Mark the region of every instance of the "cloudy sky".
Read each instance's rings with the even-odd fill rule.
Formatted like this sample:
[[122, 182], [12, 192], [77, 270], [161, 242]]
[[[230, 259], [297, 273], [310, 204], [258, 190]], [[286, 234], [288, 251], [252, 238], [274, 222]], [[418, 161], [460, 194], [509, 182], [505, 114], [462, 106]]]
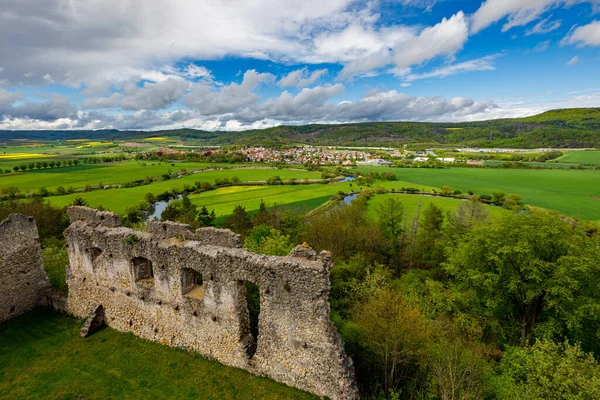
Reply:
[[182, 127], [235, 130], [286, 124], [400, 120], [421, 121], [462, 121], [530, 115], [548, 109], [570, 107], [600, 107], [600, 0], [473, 0], [51, 0], [0, 0], [0, 129], [157, 129]]

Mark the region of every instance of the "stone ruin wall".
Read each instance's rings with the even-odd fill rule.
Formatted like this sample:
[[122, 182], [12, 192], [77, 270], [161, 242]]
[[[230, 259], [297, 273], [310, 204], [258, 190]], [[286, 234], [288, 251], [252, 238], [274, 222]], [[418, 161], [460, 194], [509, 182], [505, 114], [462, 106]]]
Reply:
[[[66, 233], [70, 261], [68, 311], [79, 317], [87, 317], [96, 306], [103, 305], [106, 324], [119, 331], [131, 333], [148, 340], [195, 351], [207, 357], [321, 396], [328, 396], [334, 399], [353, 399], [358, 397], [351, 358], [345, 355], [342, 342], [336, 329], [329, 318], [329, 272], [331, 261], [327, 253], [318, 255], [309, 249], [300, 248], [296, 256], [278, 257], [253, 254], [242, 248], [239, 236], [227, 230], [204, 228], [193, 231], [186, 225], [167, 222], [149, 222], [145, 233], [121, 227], [116, 214], [97, 211], [83, 207], [70, 207], [71, 224]], [[246, 297], [245, 281], [257, 284], [260, 290], [259, 336], [255, 338], [251, 334]], [[194, 277], [199, 273], [202, 277], [202, 285], [197, 284]]]
[[43, 292], [48, 288], [49, 284], [43, 268], [43, 263], [41, 257], [41, 249], [38, 232], [35, 221], [32, 217], [16, 214], [12, 214], [6, 219], [0, 222], [0, 323], [19, 315], [34, 308], [38, 303]]

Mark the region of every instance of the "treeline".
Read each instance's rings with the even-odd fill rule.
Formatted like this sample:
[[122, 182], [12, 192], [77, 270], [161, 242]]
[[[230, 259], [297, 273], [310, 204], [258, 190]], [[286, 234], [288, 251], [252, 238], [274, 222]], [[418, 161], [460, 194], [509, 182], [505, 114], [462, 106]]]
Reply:
[[143, 132], [137, 131], [121, 132], [113, 130], [107, 131], [0, 131], [0, 140], [22, 139], [39, 140], [81, 138], [111, 140], [133, 140], [154, 136], [179, 136], [185, 138], [200, 139], [208, 145], [258, 145], [272, 147], [302, 143], [314, 145], [357, 146], [398, 146], [415, 143], [431, 145], [463, 145], [482, 147], [534, 148], [545, 147], [568, 148], [600, 148], [600, 109], [596, 108], [579, 109], [553, 110], [534, 117], [459, 123], [376, 122], [341, 124], [318, 124], [298, 126], [282, 126], [260, 130], [252, 130], [240, 132], [211, 132], [189, 129], [170, 130], [155, 132]]

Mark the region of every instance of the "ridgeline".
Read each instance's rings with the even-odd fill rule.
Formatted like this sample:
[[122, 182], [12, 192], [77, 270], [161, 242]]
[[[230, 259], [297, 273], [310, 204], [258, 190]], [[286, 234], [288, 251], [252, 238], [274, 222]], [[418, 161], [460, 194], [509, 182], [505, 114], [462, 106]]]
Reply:
[[536, 148], [543, 147], [566, 148], [600, 148], [600, 108], [573, 109], [553, 110], [531, 117], [515, 119], [506, 119], [460, 123], [381, 122], [372, 122], [341, 124], [317, 124], [294, 126], [280, 126], [266, 129], [237, 132], [216, 131], [212, 132], [190, 129], [181, 129], [157, 131], [81, 130], [75, 131], [53, 130], [37, 131], [0, 131], [0, 142], [18, 139], [37, 140], [97, 139], [108, 140], [134, 140], [147, 137], [174, 136], [199, 140], [206, 145], [235, 145], [239, 146], [256, 145], [269, 146], [312, 145], [361, 146], [385, 146], [420, 145], [430, 146], [458, 145], [478, 147]]

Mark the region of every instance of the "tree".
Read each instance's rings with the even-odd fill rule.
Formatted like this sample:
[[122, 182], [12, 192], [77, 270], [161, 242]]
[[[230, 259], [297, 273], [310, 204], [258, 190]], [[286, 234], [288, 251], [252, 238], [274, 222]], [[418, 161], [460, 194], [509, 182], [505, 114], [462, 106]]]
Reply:
[[14, 199], [17, 198], [20, 193], [20, 189], [17, 187], [13, 186], [9, 186], [0, 189], [0, 194], [4, 195], [10, 199]]
[[559, 344], [548, 341], [537, 341], [533, 347], [524, 349], [516, 347], [509, 347], [500, 363], [496, 374], [491, 381], [496, 396], [499, 400], [522, 399], [600, 399], [600, 366], [591, 353], [585, 354], [579, 345]]
[[465, 293], [473, 293], [475, 299], [474, 310], [482, 318], [492, 325], [497, 324], [496, 334], [522, 346], [527, 346], [535, 334], [545, 337], [560, 337], [568, 334], [572, 338], [590, 346], [598, 346], [589, 336], [594, 336], [599, 328], [600, 292], [596, 283], [600, 280], [600, 240], [596, 237], [589, 237], [584, 230], [565, 221], [559, 214], [545, 211], [532, 211], [528, 213], [511, 213], [495, 219], [491, 223], [476, 225], [460, 239], [450, 255], [444, 269], [454, 278], [457, 289]]
[[[75, 160], [70, 160], [68, 161], [72, 161], [72, 165], [78, 166], [77, 165], [81, 162], [77, 159], [73, 159]], [[68, 164], [71, 165], [71, 163]]]
[[392, 239], [396, 244], [403, 231], [404, 209], [403, 204], [397, 198], [390, 196], [380, 205], [378, 210], [379, 224], [383, 233], [387, 238]]
[[251, 224], [250, 218], [246, 211], [245, 207], [238, 205], [236, 205], [231, 215], [224, 220], [223, 225], [226, 228], [230, 229], [239, 234], [245, 237], [252, 227], [252, 222]]
[[255, 226], [267, 224], [271, 219], [271, 215], [268, 210], [266, 204], [262, 198], [259, 206], [259, 210], [257, 214], [255, 214], [252, 221]]
[[78, 196], [72, 201], [71, 205], [74, 206], [88, 206], [88, 205], [87, 201], [83, 198], [79, 196]]
[[441, 189], [440, 194], [442, 194], [444, 196], [449, 196], [453, 194], [453, 190], [448, 186], [443, 186]]
[[58, 186], [56, 190], [59, 195], [63, 195], [67, 193], [66, 189], [62, 186]]
[[384, 386], [386, 393], [397, 386], [403, 376], [403, 368], [417, 361], [426, 354], [430, 330], [426, 322], [418, 309], [408, 304], [402, 294], [387, 288], [382, 288], [364, 302], [358, 304], [353, 311], [353, 318], [361, 333], [361, 340], [365, 347], [372, 355], [383, 376]]
[[444, 221], [444, 215], [442, 209], [438, 207], [431, 201], [429, 205], [424, 211], [422, 220], [419, 223], [420, 227], [416, 240], [417, 251], [416, 258], [422, 267], [431, 268], [435, 268], [440, 265], [444, 258], [443, 236], [442, 229]]
[[46, 197], [50, 195], [50, 193], [47, 188], [43, 187], [40, 187], [38, 191], [38, 195], [41, 197]]
[[33, 170], [35, 168], [35, 164], [33, 163], [29, 163], [28, 165], [28, 169], [31, 170]]
[[473, 195], [468, 201], [462, 202], [458, 207], [455, 213], [448, 218], [449, 226], [449, 231], [454, 238], [461, 236], [475, 225], [485, 221], [489, 218], [489, 214], [479, 199], [479, 196]]
[[206, 206], [202, 206], [201, 210], [197, 213], [195, 218], [197, 222], [201, 227], [205, 227], [212, 226], [213, 223], [216, 217], [213, 209], [209, 214], [209, 212]]
[[504, 199], [503, 203], [503, 207], [508, 209], [511, 210], [519, 210], [523, 208], [523, 201], [522, 197], [518, 194], [508, 194]]
[[506, 196], [504, 192], [498, 191], [492, 193], [492, 203], [498, 204], [499, 205], [503, 205], [505, 197]]
[[253, 228], [244, 242], [244, 245], [249, 251], [261, 254], [280, 256], [288, 255], [295, 245], [290, 240], [289, 236], [283, 235], [279, 230], [263, 225]]

